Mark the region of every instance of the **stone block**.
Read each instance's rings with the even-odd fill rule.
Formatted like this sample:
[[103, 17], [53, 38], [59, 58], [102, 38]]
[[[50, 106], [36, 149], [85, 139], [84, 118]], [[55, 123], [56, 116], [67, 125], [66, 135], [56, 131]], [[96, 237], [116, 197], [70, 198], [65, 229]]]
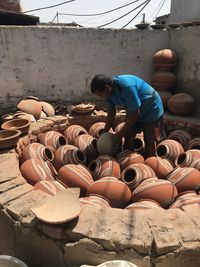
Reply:
[[57, 240], [61, 240], [65, 238], [63, 230], [64, 230], [64, 225], [62, 224], [54, 225], [41, 222], [37, 224], [37, 228], [44, 234], [49, 237]]
[[17, 176], [19, 177], [15, 178], [3, 183], [0, 183], [0, 194], [7, 191], [12, 189], [16, 187], [24, 184], [27, 183], [25, 179], [21, 176]]
[[31, 123], [28, 133], [29, 136], [34, 135], [38, 135], [40, 133], [40, 129], [36, 124], [36, 122], [32, 123]]
[[65, 116], [59, 115], [57, 115], [53, 117], [47, 117], [43, 119], [48, 120], [55, 122], [53, 123], [57, 125], [60, 124], [65, 123], [67, 121], [67, 117]]

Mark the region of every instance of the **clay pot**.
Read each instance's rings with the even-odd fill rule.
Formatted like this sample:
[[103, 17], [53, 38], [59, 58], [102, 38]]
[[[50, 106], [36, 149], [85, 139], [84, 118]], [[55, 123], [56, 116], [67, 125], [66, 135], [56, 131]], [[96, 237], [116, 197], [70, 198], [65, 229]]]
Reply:
[[41, 160], [48, 161], [52, 161], [54, 157], [54, 155], [52, 151], [44, 146], [44, 145], [37, 143], [31, 143], [23, 149], [21, 156], [21, 163], [22, 163], [29, 159], [33, 159], [37, 158]]
[[101, 155], [108, 155], [113, 156], [117, 154], [117, 153], [120, 149], [122, 144], [118, 144], [114, 134], [109, 132], [106, 132], [99, 137], [97, 141], [97, 148], [100, 156]]
[[116, 155], [116, 158], [120, 165], [121, 171], [122, 171], [127, 167], [130, 165], [138, 163], [144, 163], [144, 157], [141, 155], [137, 153], [130, 150], [125, 150], [121, 152]]
[[55, 116], [55, 111], [52, 105], [47, 102], [40, 101], [41, 107], [42, 105], [42, 110], [48, 117]]
[[90, 127], [89, 132], [89, 134], [95, 138], [99, 138], [99, 137], [103, 132], [105, 127], [105, 123], [103, 122], [98, 122], [94, 124]]
[[1, 126], [2, 129], [7, 130], [20, 130], [22, 134], [26, 134], [28, 131], [30, 127], [30, 123], [32, 123], [28, 120], [26, 119], [16, 118], [18, 119], [13, 119], [3, 123]]
[[0, 149], [4, 149], [11, 148], [16, 146], [19, 139], [20, 134], [21, 136], [21, 131], [17, 130], [1, 130], [0, 133]]
[[183, 130], [176, 130], [172, 132], [168, 135], [167, 139], [170, 139], [178, 141], [183, 147], [186, 150], [187, 147], [189, 142], [190, 142], [191, 138], [191, 135], [187, 132]]
[[120, 177], [121, 172], [120, 171], [120, 167], [118, 163], [115, 159], [110, 156], [106, 155], [102, 156], [101, 156], [94, 160], [90, 162], [90, 163], [88, 166], [92, 173], [92, 175], [95, 181], [103, 177], [110, 176], [114, 177], [119, 179]]
[[166, 179], [176, 186], [177, 189], [179, 193], [190, 190], [198, 191], [200, 188], [200, 172], [194, 168], [190, 167], [186, 167], [180, 168], [182, 167], [177, 167], [174, 171], [167, 176]]
[[76, 141], [77, 137], [83, 134], [88, 134], [86, 130], [82, 126], [78, 125], [72, 125], [70, 126], [66, 129], [65, 130], [63, 134], [66, 138], [68, 142], [68, 144], [74, 145], [75, 143], [75, 139]]
[[27, 119], [28, 120], [31, 122], [36, 122], [36, 120], [34, 116], [30, 114], [25, 113], [25, 112], [18, 111], [12, 116], [15, 118]]
[[166, 91], [173, 87], [176, 83], [176, 77], [173, 72], [167, 71], [156, 71], [152, 77], [152, 83], [151, 83], [153, 87], [157, 90], [162, 91]]
[[39, 119], [42, 111], [42, 108], [40, 102], [37, 101], [33, 99], [28, 99], [20, 101], [18, 105], [17, 104], [17, 108], [24, 112], [29, 113], [27, 114], [31, 114], [36, 118], [34, 119]]
[[176, 159], [180, 154], [184, 152], [184, 150], [181, 144], [175, 140], [167, 139], [169, 140], [165, 140], [158, 144], [158, 146], [156, 148], [156, 156], [166, 159], [167, 159], [174, 164]]
[[106, 199], [101, 196], [93, 195], [92, 195], [88, 197], [79, 198], [79, 201], [81, 205], [87, 205], [85, 204], [90, 205], [104, 207], [110, 207], [109, 200]]
[[41, 181], [46, 180], [54, 181], [55, 180], [54, 178], [57, 174], [57, 173], [53, 166], [50, 162], [46, 162], [40, 159], [34, 158], [36, 159], [29, 159], [27, 160], [21, 165], [20, 170], [22, 175], [27, 181], [29, 183], [34, 186], [37, 182]]
[[174, 201], [174, 200], [178, 193], [176, 188], [171, 182], [161, 179], [156, 179], [152, 178], [144, 181], [133, 191], [132, 196], [132, 202], [136, 202], [142, 199], [151, 199], [157, 202], [164, 208], [168, 208]]
[[87, 161], [90, 162], [90, 161], [95, 159], [98, 155], [97, 146], [97, 139], [88, 134], [82, 134], [77, 137], [75, 141], [75, 146], [79, 148], [86, 156]]
[[83, 166], [86, 162], [86, 158], [85, 154], [76, 147], [72, 145], [65, 145], [60, 147], [56, 150], [55, 155], [53, 162], [54, 166], [55, 167], [57, 171], [64, 165], [69, 164], [83, 164]]
[[152, 168], [158, 178], [162, 179], [166, 179], [165, 178], [169, 173], [173, 171], [174, 167], [173, 166], [167, 159], [163, 159], [158, 157], [148, 157], [144, 162], [144, 163]]
[[56, 131], [49, 131], [43, 134], [39, 134], [38, 136], [39, 142], [45, 146], [50, 148], [54, 153], [59, 147], [67, 144], [67, 141], [65, 137], [60, 133]]
[[135, 152], [142, 154], [145, 152], [145, 144], [144, 140], [143, 135], [139, 134], [138, 133], [133, 141], [133, 148]]
[[195, 106], [195, 102], [193, 97], [188, 94], [184, 93], [180, 93], [172, 96], [169, 100], [167, 105], [169, 110], [174, 114], [178, 116], [184, 116], [188, 115], [194, 111]]
[[167, 105], [168, 101], [172, 96], [172, 93], [168, 91], [158, 91], [159, 94], [161, 98], [163, 105], [164, 109], [167, 109]]
[[191, 167], [192, 167], [200, 171], [200, 159], [196, 159], [198, 160], [194, 160], [191, 165]]
[[154, 64], [156, 68], [156, 69], [163, 70], [170, 70], [176, 66], [177, 62], [177, 57], [174, 51], [173, 51], [169, 49], [164, 49], [159, 51], [154, 55], [153, 60]]
[[130, 165], [126, 168], [125, 168], [121, 175], [121, 180], [126, 184], [127, 184], [131, 191], [132, 191], [144, 180], [150, 178], [157, 176], [156, 175], [151, 167], [142, 163], [139, 163]]
[[184, 206], [193, 204], [198, 203], [200, 203], [200, 196], [195, 193], [197, 192], [193, 191], [188, 191], [184, 192], [178, 195], [175, 201], [170, 207], [170, 209], [177, 208], [182, 208]]
[[122, 122], [120, 123], [115, 127], [114, 132], [119, 132], [123, 126], [124, 126], [125, 122]]
[[96, 181], [90, 185], [87, 191], [87, 196], [89, 196], [95, 194], [100, 195], [104, 197], [110, 201], [110, 203], [111, 207], [120, 208], [127, 206], [131, 198], [131, 192], [127, 185], [121, 181], [120, 182], [117, 178], [111, 177], [105, 177], [98, 180]]
[[190, 149], [192, 150], [188, 150], [185, 152], [180, 154], [177, 158], [175, 162], [176, 165], [180, 167], [187, 167], [192, 166], [190, 165], [194, 162], [193, 161], [200, 159], [200, 150], [196, 149]]
[[157, 202], [153, 200], [149, 199], [141, 199], [140, 201], [133, 203], [127, 206], [125, 209], [132, 210], [141, 210], [152, 209], [156, 208], [154, 209], [162, 208], [160, 204]]
[[41, 190], [46, 193], [50, 195], [55, 195], [59, 192], [66, 189], [66, 186], [62, 185], [60, 182], [56, 181], [39, 181], [41, 182], [37, 182], [34, 186], [35, 189], [40, 190]]
[[66, 185], [66, 186], [71, 187], [79, 187], [81, 190], [81, 196], [85, 196], [85, 194], [90, 184], [92, 184], [93, 180], [92, 176], [90, 172], [85, 166], [78, 164], [77, 165], [73, 164], [67, 164], [60, 168], [58, 172], [58, 179]]
[[24, 100], [28, 100], [33, 99], [31, 100], [39, 101], [39, 98], [34, 96], [26, 96], [22, 99]]
[[197, 137], [193, 139], [188, 143], [188, 150], [195, 149], [199, 149], [200, 151], [200, 137]]

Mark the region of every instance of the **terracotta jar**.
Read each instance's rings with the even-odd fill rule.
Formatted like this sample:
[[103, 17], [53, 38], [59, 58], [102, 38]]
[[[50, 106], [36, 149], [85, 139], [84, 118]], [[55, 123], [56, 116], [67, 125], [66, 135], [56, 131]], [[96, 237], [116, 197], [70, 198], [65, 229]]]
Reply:
[[51, 117], [55, 116], [55, 111], [52, 105], [47, 102], [41, 101], [40, 102], [42, 109], [42, 110], [48, 117], [52, 116]]
[[142, 199], [137, 202], [131, 204], [126, 207], [125, 209], [132, 210], [140, 210], [153, 209], [157, 209], [162, 208], [161, 205], [157, 202], [153, 200], [149, 199]]
[[21, 156], [21, 163], [22, 163], [29, 159], [33, 159], [37, 158], [46, 161], [52, 161], [54, 157], [54, 155], [52, 151], [48, 148], [47, 149], [44, 145], [37, 143], [31, 143], [23, 149]]
[[49, 131], [43, 134], [39, 134], [38, 137], [40, 143], [49, 148], [54, 152], [61, 146], [66, 145], [67, 143], [67, 141], [65, 137], [60, 133], [56, 131]]
[[27, 99], [20, 101], [17, 106], [17, 108], [26, 113], [33, 115], [36, 118], [34, 119], [39, 119], [42, 111], [42, 107], [40, 103], [40, 102], [34, 99]]
[[82, 134], [77, 137], [75, 141], [75, 146], [79, 148], [83, 153], [85, 153], [87, 161], [89, 162], [93, 160], [98, 156], [97, 143], [97, 139], [88, 134]]
[[176, 77], [173, 72], [169, 71], [157, 71], [153, 74], [152, 79], [152, 83], [151, 83], [154, 88], [159, 91], [166, 91], [173, 87], [176, 83]]
[[185, 152], [180, 154], [177, 158], [175, 162], [177, 166], [183, 167], [187, 167], [191, 166], [192, 163], [196, 160], [200, 159], [200, 150], [196, 149], [190, 149], [192, 150], [188, 150]]
[[200, 203], [200, 196], [195, 193], [197, 192], [193, 191], [187, 191], [185, 192], [184, 192], [178, 195], [178, 196], [175, 201], [170, 207], [170, 209], [178, 208], [182, 208], [183, 206], [190, 205], [197, 203]]
[[34, 186], [37, 182], [41, 181], [46, 180], [54, 181], [55, 180], [54, 177], [56, 177], [57, 173], [52, 164], [48, 161], [46, 162], [40, 159], [36, 158], [34, 159], [29, 159], [27, 160], [21, 165], [20, 170], [22, 175], [27, 181], [29, 183]]
[[138, 163], [144, 163], [144, 157], [138, 153], [134, 152], [130, 150], [125, 150], [121, 152], [116, 155], [116, 158], [120, 165], [121, 171], [122, 171], [127, 167], [130, 165]]
[[88, 134], [88, 131], [87, 133], [86, 129], [79, 125], [72, 125], [68, 127], [67, 127], [64, 132], [63, 134], [66, 138], [68, 142], [68, 144], [74, 145], [75, 143], [75, 139], [76, 141], [77, 137], [83, 134]]
[[200, 151], [200, 137], [195, 137], [197, 138], [193, 138], [188, 144], [188, 150], [193, 149], [199, 149]]
[[186, 151], [189, 141], [190, 143], [191, 137], [191, 135], [187, 132], [183, 130], [176, 130], [172, 132], [168, 135], [167, 139], [170, 139], [178, 141], [183, 147]]
[[176, 159], [180, 154], [184, 152], [184, 150], [181, 144], [175, 140], [167, 139], [169, 140], [165, 140], [158, 144], [158, 146], [156, 148], [156, 156], [166, 159], [167, 159], [172, 163], [174, 164]]
[[145, 144], [144, 139], [142, 135], [136, 135], [135, 139], [133, 141], [133, 145], [134, 143], [133, 147], [135, 152], [142, 154], [145, 152]]
[[132, 191], [144, 180], [149, 178], [156, 177], [156, 175], [151, 167], [142, 163], [138, 163], [136, 164], [132, 164], [125, 168], [121, 175], [121, 180], [126, 184], [127, 184], [131, 191]]
[[190, 190], [198, 191], [200, 188], [200, 171], [197, 170], [197, 169], [190, 167], [186, 167], [180, 168], [182, 167], [177, 167], [174, 171], [167, 176], [166, 179], [176, 186], [177, 189], [179, 193]]
[[18, 111], [12, 116], [15, 118], [20, 118], [29, 120], [31, 122], [36, 122], [36, 120], [34, 116], [30, 114], [24, 113], [26, 112]]
[[35, 189], [40, 190], [41, 190], [46, 193], [50, 195], [54, 195], [53, 196], [57, 194], [58, 192], [66, 189], [66, 186], [65, 186], [58, 181], [39, 181], [41, 182], [37, 182], [34, 186]]
[[198, 160], [194, 160], [191, 165], [191, 167], [192, 167], [200, 171], [200, 159], [196, 159]]
[[164, 208], [168, 208], [174, 201], [174, 200], [178, 193], [176, 188], [171, 182], [161, 179], [156, 179], [152, 178], [144, 181], [133, 191], [132, 196], [132, 202], [136, 202], [142, 199], [151, 199], [157, 202]]
[[165, 49], [158, 51], [153, 57], [153, 61], [156, 68], [156, 69], [163, 70], [170, 70], [174, 68], [176, 66], [177, 62], [177, 57], [174, 51], [173, 51], [169, 49]]
[[89, 130], [89, 134], [95, 138], [99, 138], [99, 137], [103, 132], [105, 127], [105, 123], [103, 122], [99, 122], [95, 123], [91, 126]]
[[90, 172], [85, 166], [78, 164], [77, 165], [73, 164], [67, 164], [60, 168], [58, 172], [58, 180], [59, 180], [69, 187], [79, 187], [81, 190], [81, 196], [85, 196], [85, 194], [90, 184], [92, 184], [93, 180], [92, 176]]
[[98, 180], [96, 181], [90, 185], [87, 191], [87, 196], [89, 196], [95, 194], [100, 195], [104, 197], [110, 201], [110, 203], [111, 207], [120, 208], [124, 208], [129, 202], [131, 198], [131, 192], [127, 185], [121, 181], [120, 182], [117, 178], [111, 177], [105, 177]]
[[164, 109], [167, 109], [167, 104], [169, 100], [172, 96], [172, 93], [168, 91], [158, 91], [159, 94], [161, 98], [163, 105]]
[[81, 205], [90, 205], [103, 207], [107, 208], [105, 207], [110, 207], [109, 200], [108, 200], [101, 196], [95, 195], [91, 195], [88, 197], [79, 198], [79, 201]]
[[54, 166], [55, 167], [57, 171], [64, 165], [69, 164], [83, 164], [83, 166], [86, 162], [86, 158], [85, 154], [76, 147], [72, 145], [65, 145], [60, 147], [56, 150], [55, 155], [53, 162]]
[[92, 175], [95, 181], [99, 179], [107, 176], [111, 176], [119, 179], [120, 177], [121, 172], [120, 171], [120, 167], [118, 163], [113, 157], [106, 155], [102, 156], [100, 156], [96, 159], [90, 162], [90, 163], [88, 166], [92, 173]]
[[152, 168], [155, 173], [156, 176], [161, 179], [165, 179], [165, 178], [169, 173], [173, 171], [174, 167], [173, 166], [167, 159], [163, 159], [158, 157], [148, 157], [144, 162], [144, 163]]
[[180, 93], [172, 96], [169, 100], [167, 106], [168, 104], [168, 109], [175, 115], [180, 116], [184, 116], [188, 115], [194, 111], [195, 106], [195, 102], [194, 98], [190, 95], [185, 93]]

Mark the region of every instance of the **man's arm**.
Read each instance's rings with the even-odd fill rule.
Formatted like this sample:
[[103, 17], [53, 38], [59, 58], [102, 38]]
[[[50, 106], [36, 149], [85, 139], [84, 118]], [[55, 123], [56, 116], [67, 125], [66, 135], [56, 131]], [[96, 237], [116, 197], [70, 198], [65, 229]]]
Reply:
[[108, 111], [108, 116], [107, 114], [105, 129], [104, 127], [104, 132], [108, 132], [112, 126], [115, 119], [116, 114], [116, 110], [110, 109]]

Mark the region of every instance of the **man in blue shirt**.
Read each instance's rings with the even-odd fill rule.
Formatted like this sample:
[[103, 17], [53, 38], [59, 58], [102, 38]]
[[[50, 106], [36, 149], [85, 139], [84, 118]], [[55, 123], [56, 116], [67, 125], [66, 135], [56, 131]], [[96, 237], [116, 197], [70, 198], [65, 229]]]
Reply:
[[125, 138], [124, 149], [133, 149], [133, 141], [137, 132], [143, 131], [147, 157], [154, 156], [155, 154], [155, 148], [157, 140], [163, 135], [163, 108], [162, 101], [156, 90], [143, 80], [136, 76], [127, 74], [123, 75], [115, 76], [111, 78], [105, 75], [99, 74], [94, 77], [91, 83], [91, 92], [104, 100], [108, 101], [108, 114], [104, 132], [107, 132], [112, 127], [116, 113], [116, 107], [123, 107], [126, 111], [126, 116], [125, 123], [121, 130], [115, 134], [119, 143], [123, 137]]

